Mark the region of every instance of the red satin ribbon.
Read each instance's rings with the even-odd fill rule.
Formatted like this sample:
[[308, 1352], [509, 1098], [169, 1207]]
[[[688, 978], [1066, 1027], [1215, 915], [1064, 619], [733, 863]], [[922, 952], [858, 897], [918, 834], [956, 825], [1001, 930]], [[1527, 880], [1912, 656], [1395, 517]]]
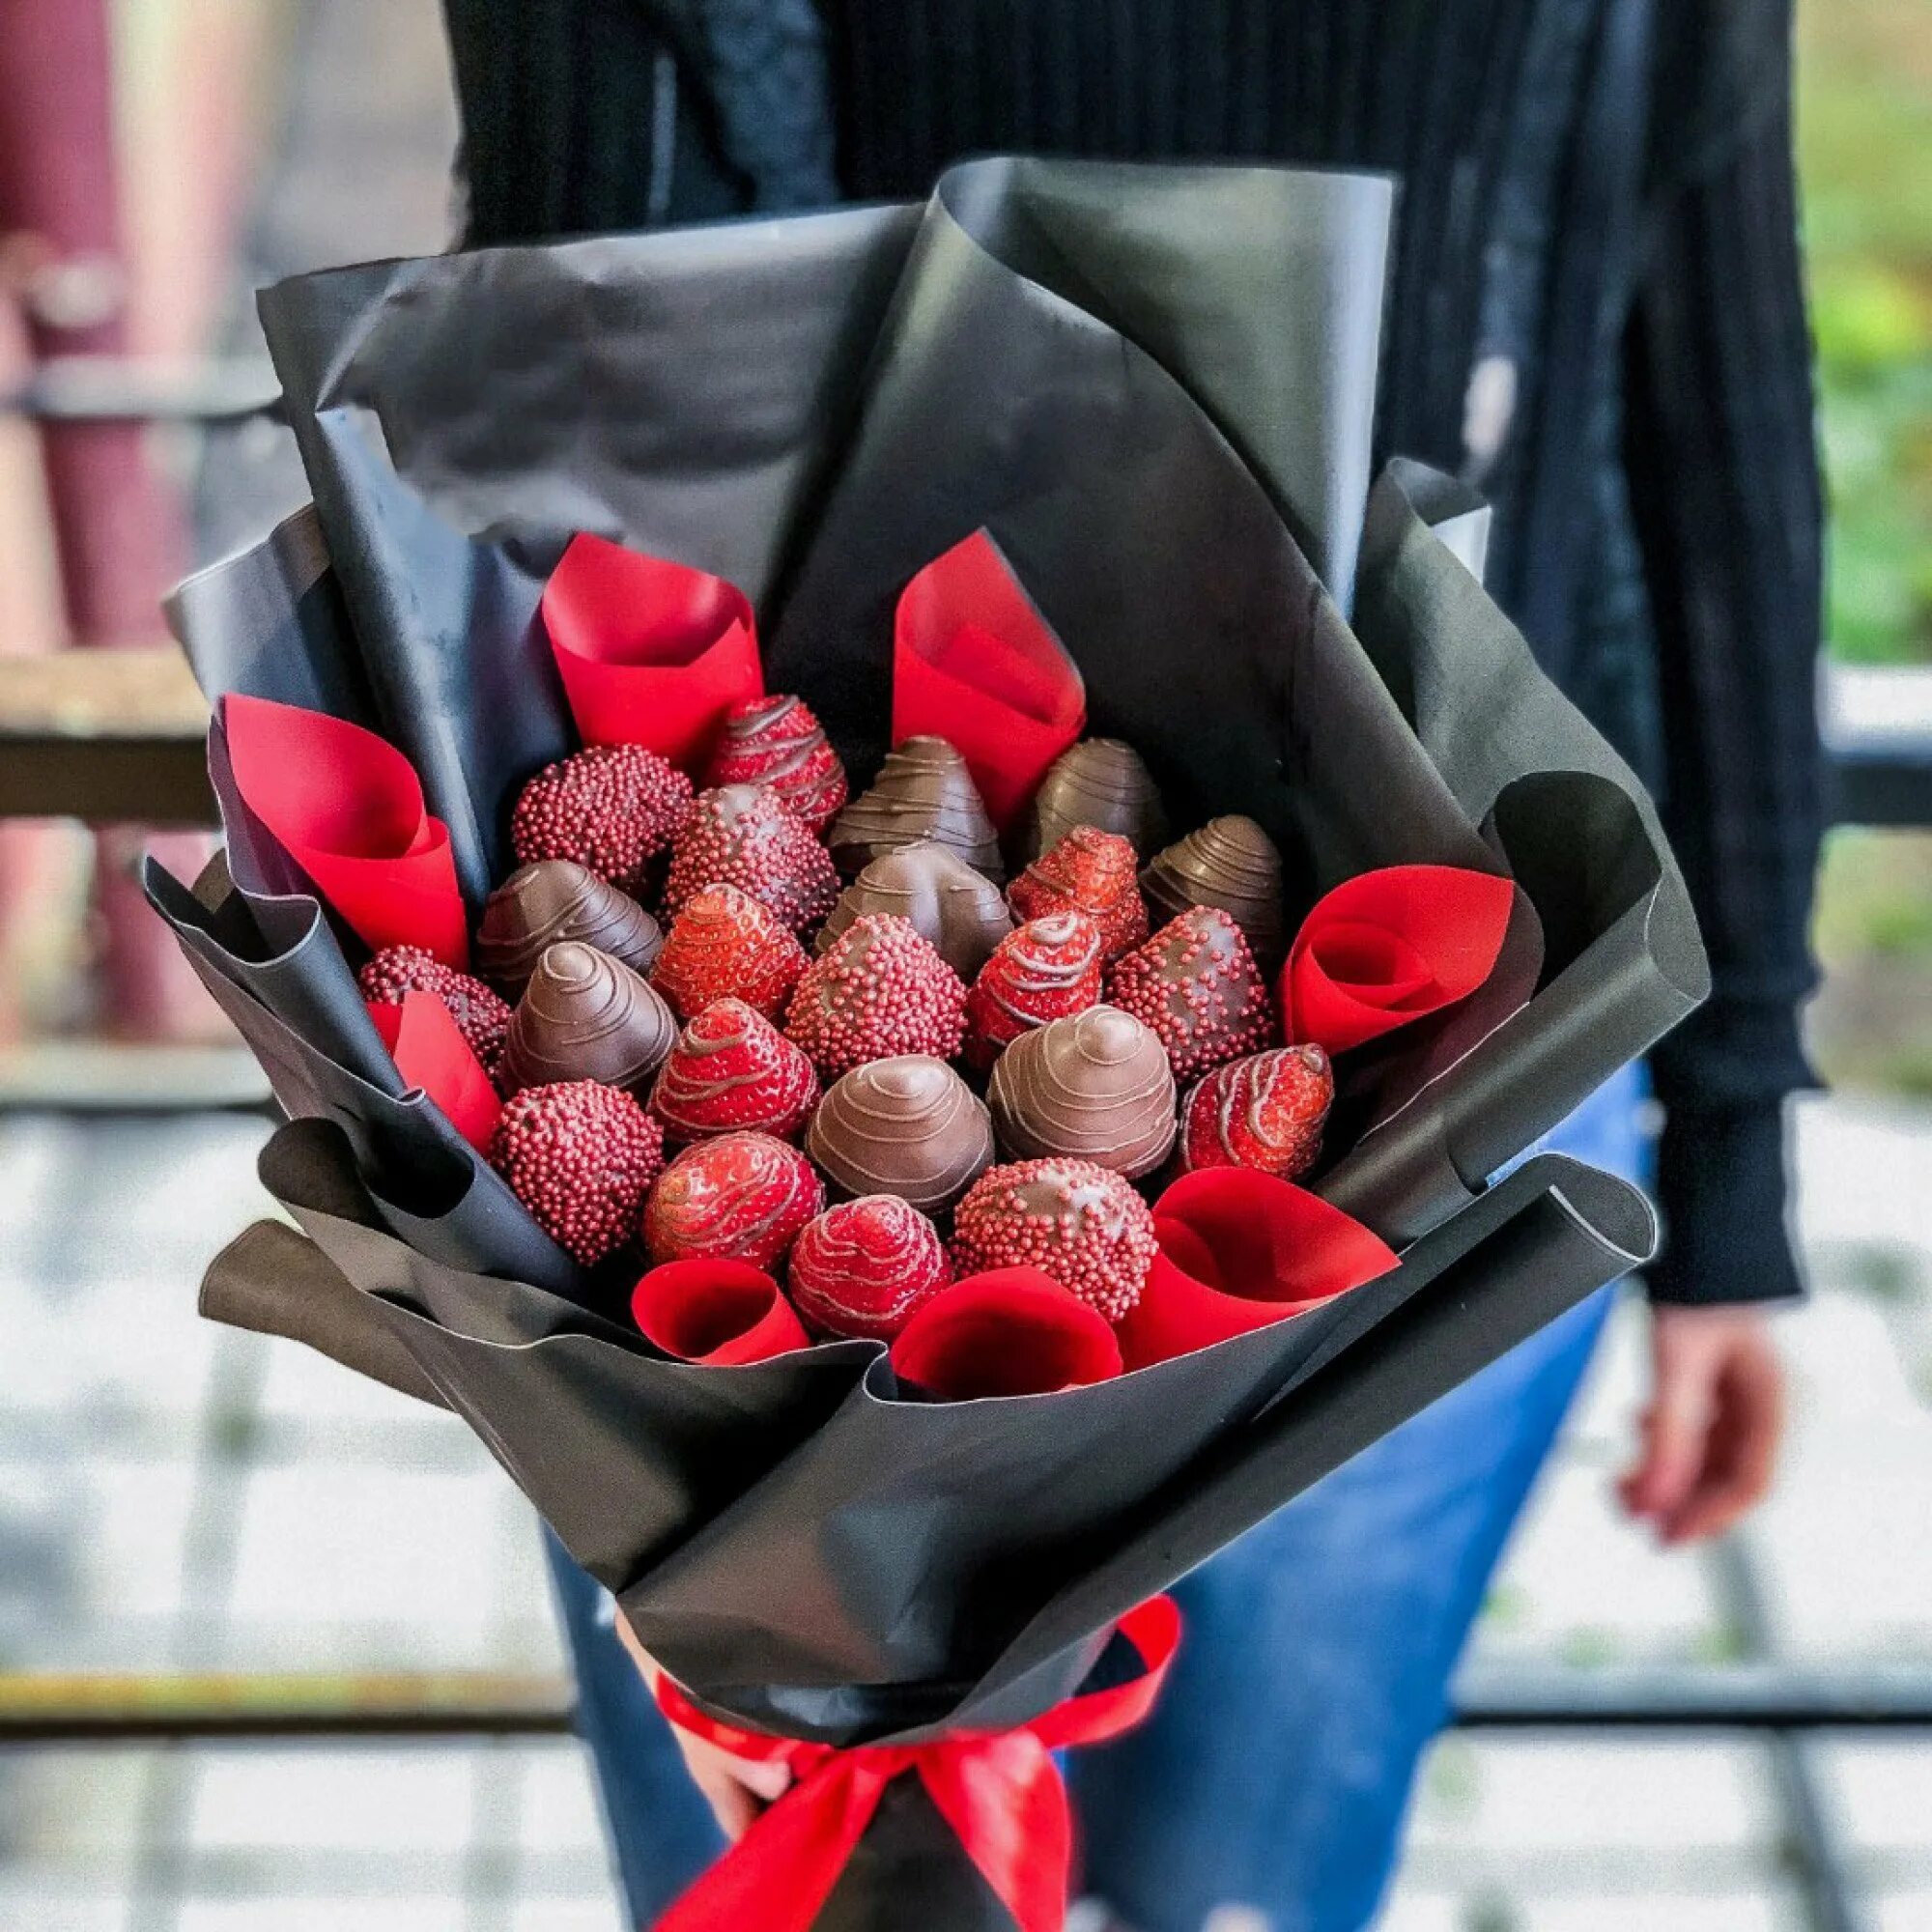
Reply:
[[1181, 1634], [1179, 1609], [1162, 1596], [1137, 1606], [1117, 1628], [1141, 1656], [1144, 1671], [1123, 1685], [1075, 1695], [1013, 1731], [955, 1736], [931, 1745], [839, 1749], [736, 1729], [705, 1715], [667, 1677], [658, 1681], [658, 1703], [672, 1722], [736, 1755], [790, 1766], [798, 1781], [657, 1921], [656, 1932], [809, 1932], [895, 1776], [918, 1774], [934, 1805], [1022, 1932], [1063, 1932], [1071, 1874], [1072, 1828], [1067, 1795], [1052, 1751], [1112, 1740], [1144, 1719], [1155, 1704]]

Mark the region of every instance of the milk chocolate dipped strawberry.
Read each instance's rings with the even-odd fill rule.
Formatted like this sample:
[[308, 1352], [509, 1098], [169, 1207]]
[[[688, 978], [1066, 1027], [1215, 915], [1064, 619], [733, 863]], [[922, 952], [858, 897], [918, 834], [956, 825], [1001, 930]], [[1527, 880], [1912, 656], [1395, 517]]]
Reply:
[[423, 948], [392, 945], [380, 950], [357, 973], [357, 984], [364, 1000], [370, 1004], [400, 1006], [407, 991], [429, 991], [441, 1001], [484, 1069], [494, 1074], [511, 1018], [511, 1008], [480, 980], [448, 965]]
[[1108, 977], [1107, 1001], [1137, 1016], [1162, 1040], [1177, 1078], [1184, 1081], [1265, 1045], [1271, 1033], [1271, 1013], [1266, 989], [1240, 929], [1225, 910], [1199, 906], [1169, 922], [1145, 944], [1116, 963]]
[[1120, 1321], [1138, 1301], [1156, 1251], [1153, 1218], [1145, 1202], [1122, 1176], [1084, 1160], [1054, 1156], [989, 1168], [960, 1203], [954, 1217], [953, 1263], [959, 1277], [1010, 1266], [1037, 1267], [1112, 1321]]
[[1102, 986], [1101, 934], [1085, 912], [1065, 911], [1027, 923], [1000, 942], [968, 993], [965, 1058], [980, 1070], [991, 1066], [1003, 1048], [1025, 1033], [1098, 1003]]
[[1002, 938], [1012, 929], [1013, 922], [1001, 888], [967, 865], [953, 849], [929, 840], [875, 858], [845, 889], [814, 943], [821, 953], [862, 913], [889, 913], [907, 918], [961, 977], [970, 982]]
[[730, 784], [700, 793], [674, 844], [665, 894], [665, 909], [674, 915], [700, 891], [717, 884], [730, 884], [765, 904], [794, 933], [808, 932], [831, 911], [840, 890], [837, 869], [808, 828], [785, 809], [776, 792], [765, 786]]
[[707, 787], [743, 783], [770, 786], [788, 811], [818, 837], [846, 803], [848, 790], [845, 770], [811, 710], [794, 695], [771, 695], [743, 699], [729, 709], [704, 776]]
[[654, 862], [668, 849], [693, 807], [691, 781], [657, 753], [634, 745], [593, 746], [543, 768], [522, 790], [512, 815], [511, 841], [520, 863], [565, 859], [578, 863], [625, 892], [640, 896], [648, 894]]
[[1110, 963], [1148, 936], [1148, 914], [1138, 887], [1139, 858], [1128, 839], [1092, 826], [1076, 826], [1026, 868], [1009, 889], [1009, 900], [1019, 919], [1032, 920], [1070, 909], [1088, 913], [1100, 932], [1103, 958]]
[[958, 1052], [964, 1029], [965, 987], [956, 974], [906, 920], [893, 915], [869, 914], [859, 917], [802, 977], [788, 1006], [784, 1032], [809, 1054], [823, 1079], [831, 1080], [867, 1061], [907, 1053], [949, 1059]]
[[618, 960], [580, 942], [562, 942], [546, 950], [516, 1009], [507, 1032], [498, 1079], [503, 1092], [570, 1080], [596, 1080], [640, 1096], [671, 1047], [677, 1025], [665, 1002], [649, 984]]
[[1006, 874], [996, 832], [961, 753], [942, 737], [913, 736], [890, 752], [872, 786], [840, 812], [827, 836], [827, 843], [839, 870], [850, 878], [887, 852], [930, 839], [952, 849], [973, 868], [998, 883]]
[[680, 1016], [690, 1018], [720, 998], [740, 998], [769, 1019], [782, 1009], [809, 962], [795, 936], [767, 906], [736, 887], [719, 884], [693, 895], [672, 922], [653, 975], [653, 984]]
[[1134, 1179], [1151, 1172], [1166, 1158], [1176, 1131], [1176, 1087], [1163, 1046], [1148, 1027], [1120, 1009], [1099, 1005], [1031, 1032], [1010, 1044], [997, 1062], [988, 1091], [988, 1103], [1001, 1151], [1015, 1159], [1059, 1154], [1087, 1159]]
[[621, 1245], [636, 1228], [639, 1210], [663, 1166], [662, 1131], [630, 1094], [593, 1081], [573, 1081], [525, 1089], [504, 1103], [490, 1146], [491, 1162], [546, 1233], [580, 1263], [590, 1266]]
[[1236, 919], [1264, 973], [1272, 976], [1285, 956], [1283, 859], [1270, 838], [1252, 818], [1234, 814], [1215, 818], [1157, 854], [1141, 876], [1141, 888], [1153, 920], [1164, 923], [1194, 905], [1219, 906]]
[[592, 946], [647, 977], [658, 955], [664, 937], [656, 921], [629, 896], [583, 867], [566, 860], [546, 860], [519, 867], [485, 902], [475, 940], [474, 959], [483, 977], [518, 996], [550, 945], [574, 940]]
[[1163, 805], [1147, 766], [1129, 744], [1105, 737], [1083, 740], [1059, 756], [1044, 776], [1033, 801], [1025, 844], [1029, 859], [1049, 849], [1074, 826], [1088, 825], [1127, 838], [1144, 860], [1167, 840], [1167, 823]]
[[927, 1055], [908, 1054], [872, 1061], [847, 1071], [833, 1084], [813, 1114], [806, 1136], [806, 1150], [836, 1188], [851, 1195], [894, 1194], [930, 1214], [948, 1208], [993, 1159], [993, 1135], [986, 1107], [945, 1062]]
[[891, 1340], [916, 1310], [952, 1282], [952, 1267], [936, 1229], [924, 1215], [896, 1196], [881, 1194], [834, 1205], [806, 1225], [792, 1247], [786, 1280], [794, 1306], [814, 1328], [838, 1336]]
[[739, 1132], [700, 1141], [679, 1152], [666, 1169], [644, 1204], [642, 1233], [650, 1257], [660, 1263], [694, 1257], [740, 1260], [770, 1271], [783, 1258], [801, 1229], [823, 1208], [823, 1184], [799, 1150], [761, 1132]]
[[1323, 1125], [1335, 1090], [1328, 1057], [1319, 1045], [1297, 1045], [1248, 1056], [1217, 1067], [1199, 1082], [1183, 1100], [1180, 1152], [1182, 1166], [1187, 1170], [1225, 1165], [1249, 1167], [1291, 1181], [1310, 1168], [1320, 1154]]
[[684, 1027], [659, 1074], [651, 1095], [650, 1110], [673, 1139], [692, 1142], [724, 1133], [752, 1130], [789, 1140], [804, 1126], [819, 1096], [818, 1083], [809, 1058], [747, 1003], [726, 997], [709, 1004]]

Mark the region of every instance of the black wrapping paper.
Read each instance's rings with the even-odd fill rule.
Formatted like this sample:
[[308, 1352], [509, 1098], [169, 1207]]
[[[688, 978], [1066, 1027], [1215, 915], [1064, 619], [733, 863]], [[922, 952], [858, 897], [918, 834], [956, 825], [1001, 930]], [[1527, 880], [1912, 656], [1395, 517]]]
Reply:
[[[1484, 1181], [1695, 1005], [1708, 981], [1683, 884], [1638, 783], [1544, 676], [1479, 582], [1482, 513], [1443, 478], [1399, 464], [1370, 487], [1374, 379], [1391, 194], [1378, 177], [989, 160], [949, 173], [928, 204], [342, 270], [268, 291], [262, 314], [315, 494], [314, 513], [190, 585], [174, 614], [206, 686], [328, 707], [382, 730], [414, 761], [472, 907], [507, 868], [506, 817], [521, 782], [575, 743], [535, 605], [568, 536], [586, 528], [731, 578], [757, 603], [769, 688], [802, 693], [862, 784], [886, 750], [892, 604], [910, 575], [963, 535], [988, 528], [1083, 670], [1092, 730], [1126, 738], [1149, 759], [1178, 830], [1228, 810], [1256, 816], [1285, 849], [1293, 915], [1337, 882], [1378, 865], [1435, 861], [1511, 876], [1520, 894], [1504, 966], [1471, 1001], [1350, 1057], [1323, 1191], [1404, 1250], [1398, 1270], [1315, 1312], [1090, 1389], [959, 1405], [907, 1401], [876, 1344], [847, 1344], [731, 1371], [666, 1362], [622, 1321], [616, 1285], [575, 1269], [370, 1038], [342, 934], [234, 796], [217, 729], [210, 764], [230, 831], [232, 884], [195, 895], [153, 870], [149, 891], [298, 1117], [270, 1143], [263, 1177], [303, 1230], [251, 1229], [210, 1269], [208, 1311], [286, 1333], [465, 1416], [675, 1677], [719, 1715], [825, 1743], [903, 1740], [1022, 1721], [1076, 1688], [1115, 1618], [1652, 1249], [1654, 1224], [1635, 1190], [1568, 1160], [1535, 1158], [1492, 1190]], [[901, 1922], [862, 1885], [851, 1924]]]

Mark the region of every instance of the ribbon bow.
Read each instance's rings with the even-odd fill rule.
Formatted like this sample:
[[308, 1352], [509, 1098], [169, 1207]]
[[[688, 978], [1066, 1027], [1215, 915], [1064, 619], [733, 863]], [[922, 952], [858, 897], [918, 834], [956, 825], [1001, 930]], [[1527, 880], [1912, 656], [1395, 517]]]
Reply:
[[1154, 1706], [1180, 1635], [1180, 1619], [1173, 1599], [1160, 1596], [1123, 1617], [1117, 1631], [1138, 1652], [1144, 1669], [1127, 1682], [1074, 1695], [1016, 1730], [961, 1734], [922, 1746], [867, 1746], [842, 1749], [737, 1729], [702, 1713], [668, 1677], [659, 1678], [658, 1702], [670, 1721], [736, 1755], [791, 1767], [797, 1781], [658, 1919], [655, 1932], [716, 1932], [722, 1927], [757, 1926], [760, 1932], [809, 1932], [895, 1777], [909, 1772], [919, 1776], [933, 1804], [1022, 1932], [1063, 1932], [1071, 1872], [1072, 1824], [1067, 1794], [1053, 1751], [1111, 1740], [1141, 1720]]

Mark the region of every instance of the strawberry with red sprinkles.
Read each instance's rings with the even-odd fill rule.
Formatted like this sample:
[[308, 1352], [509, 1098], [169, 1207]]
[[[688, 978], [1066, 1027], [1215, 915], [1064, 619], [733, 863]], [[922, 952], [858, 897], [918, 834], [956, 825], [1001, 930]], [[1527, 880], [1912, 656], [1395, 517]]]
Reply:
[[512, 1014], [512, 1008], [483, 981], [441, 961], [426, 950], [409, 945], [381, 948], [358, 971], [357, 983], [364, 1000], [371, 1005], [400, 1005], [410, 990], [431, 993], [442, 1002], [479, 1063], [494, 1078]]
[[1215, 907], [1193, 907], [1167, 923], [1145, 944], [1117, 962], [1108, 977], [1108, 1001], [1140, 1018], [1162, 1040], [1177, 1079], [1185, 1081], [1266, 1045], [1273, 1030], [1270, 1005], [1263, 979], [1242, 931], [1228, 913]]
[[1081, 1159], [1050, 1156], [989, 1167], [955, 1209], [952, 1259], [959, 1277], [1009, 1266], [1037, 1267], [1111, 1321], [1120, 1321], [1138, 1302], [1156, 1252], [1153, 1217], [1146, 1203], [1124, 1177]]
[[681, 1017], [690, 1018], [720, 998], [736, 997], [769, 1019], [780, 1013], [808, 966], [808, 957], [796, 937], [768, 906], [735, 886], [720, 883], [694, 894], [673, 920], [651, 975], [652, 984]]
[[692, 811], [693, 788], [688, 778], [657, 753], [637, 745], [593, 746], [545, 767], [526, 784], [513, 810], [510, 840], [521, 865], [554, 858], [576, 862], [635, 897], [647, 897], [657, 861], [668, 851]]
[[658, 1076], [651, 1094], [650, 1111], [673, 1139], [690, 1142], [730, 1132], [753, 1130], [790, 1140], [804, 1127], [819, 1097], [819, 1084], [809, 1057], [748, 1003], [730, 997], [710, 1003], [684, 1027]]
[[634, 1232], [640, 1207], [663, 1168], [663, 1131], [629, 1094], [595, 1081], [571, 1081], [526, 1088], [505, 1101], [491, 1143], [490, 1160], [545, 1232], [581, 1264], [591, 1266], [621, 1245]]
[[1320, 1154], [1323, 1124], [1335, 1092], [1329, 1058], [1320, 1045], [1304, 1044], [1255, 1054], [1227, 1064], [1209, 1072], [1181, 1103], [1180, 1163], [1186, 1170], [1228, 1165], [1247, 1167], [1292, 1180], [1309, 1169]]
[[803, 975], [789, 1002], [784, 1031], [810, 1057], [826, 1082], [864, 1063], [897, 1055], [922, 1054], [948, 1061], [959, 1052], [964, 1033], [966, 990], [960, 979], [908, 919], [895, 914], [865, 914], [856, 919]]
[[824, 1208], [824, 1184], [802, 1151], [764, 1133], [739, 1132], [700, 1141], [675, 1156], [643, 1206], [642, 1232], [651, 1260], [661, 1263], [689, 1258], [742, 1260], [769, 1271], [778, 1265], [804, 1226]]
[[794, 695], [769, 695], [740, 700], [728, 711], [705, 774], [705, 785], [715, 787], [737, 783], [763, 784], [775, 791], [787, 810], [818, 838], [841, 809], [849, 796], [846, 772], [811, 709]]
[[1005, 1046], [1024, 1034], [1099, 1003], [1101, 991], [1101, 936], [1090, 914], [1070, 908], [1032, 920], [1002, 939], [976, 978], [967, 997], [965, 1058], [981, 1071], [990, 1067]]
[[810, 1222], [799, 1235], [789, 1258], [787, 1280], [791, 1299], [801, 1315], [817, 1329], [838, 1336], [891, 1340], [919, 1307], [952, 1283], [952, 1267], [937, 1230], [926, 1216], [895, 1195], [868, 1195], [832, 1207]]
[[666, 908], [674, 914], [700, 891], [717, 884], [731, 884], [763, 903], [795, 934], [807, 933], [824, 921], [838, 899], [841, 883], [835, 864], [805, 824], [786, 810], [778, 793], [768, 786], [734, 783], [701, 792], [675, 841], [665, 895]]
[[1099, 930], [1104, 959], [1110, 963], [1148, 937], [1148, 914], [1138, 887], [1139, 858], [1131, 840], [1090, 824], [1073, 827], [1025, 869], [1009, 889], [1009, 901], [1016, 918], [1027, 922], [1070, 909], [1087, 912]]

